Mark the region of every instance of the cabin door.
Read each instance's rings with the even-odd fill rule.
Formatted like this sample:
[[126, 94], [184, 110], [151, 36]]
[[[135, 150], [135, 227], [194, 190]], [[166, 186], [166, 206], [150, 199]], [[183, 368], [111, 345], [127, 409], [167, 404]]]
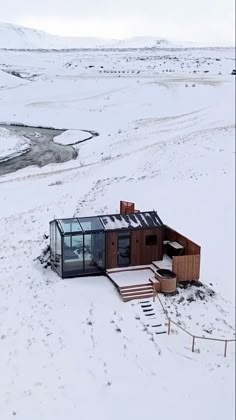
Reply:
[[118, 260], [117, 262], [119, 267], [126, 266], [130, 265], [131, 261], [131, 241], [130, 232], [119, 232], [118, 235]]

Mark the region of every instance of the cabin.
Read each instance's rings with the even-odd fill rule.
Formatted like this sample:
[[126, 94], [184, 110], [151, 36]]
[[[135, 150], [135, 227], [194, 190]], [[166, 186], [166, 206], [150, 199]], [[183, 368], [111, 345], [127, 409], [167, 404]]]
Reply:
[[177, 282], [188, 281], [198, 281], [200, 274], [200, 246], [172, 228], [163, 223], [156, 211], [147, 211], [143, 212], [135, 209], [134, 203], [120, 201], [120, 214], [103, 215], [88, 217], [80, 217], [61, 219], [56, 219], [50, 222], [50, 254], [51, 268], [64, 278], [93, 275], [104, 275], [108, 269], [127, 267], [153, 265], [157, 268], [171, 270], [176, 274]]

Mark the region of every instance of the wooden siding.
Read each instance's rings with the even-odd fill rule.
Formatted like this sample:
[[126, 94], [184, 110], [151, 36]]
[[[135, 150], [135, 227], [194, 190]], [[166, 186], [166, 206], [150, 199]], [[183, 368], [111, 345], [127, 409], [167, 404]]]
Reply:
[[[154, 228], [156, 229], [135, 230], [131, 232], [131, 265], [142, 265], [149, 264], [156, 260], [161, 260], [163, 257], [163, 235], [162, 228]], [[151, 235], [157, 235], [157, 245], [146, 245], [146, 236]]]
[[200, 255], [201, 249], [201, 247], [178, 232], [168, 226], [165, 226], [164, 231], [164, 240], [176, 241], [181, 244], [185, 248], [184, 253], [184, 255]]
[[172, 264], [172, 270], [176, 273], [177, 279], [177, 281], [189, 281], [198, 280], [200, 276], [200, 255], [186, 255], [182, 256], [177, 256], [173, 257]]
[[[139, 229], [131, 231], [131, 266], [140, 265], [145, 265], [150, 264], [154, 261], [161, 260], [163, 257], [163, 232], [162, 228], [158, 228], [148, 229]], [[106, 232], [106, 269], [114, 268], [118, 267], [118, 230], [113, 232]], [[146, 245], [146, 236], [150, 235], [157, 235], [157, 245]]]
[[117, 232], [106, 232], [106, 269], [118, 267], [117, 266], [117, 255], [118, 251], [117, 246], [118, 245], [117, 240]]

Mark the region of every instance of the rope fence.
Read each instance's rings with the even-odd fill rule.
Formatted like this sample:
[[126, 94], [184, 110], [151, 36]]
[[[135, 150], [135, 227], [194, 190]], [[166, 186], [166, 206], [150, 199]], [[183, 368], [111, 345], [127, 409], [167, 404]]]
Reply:
[[155, 301], [156, 296], [162, 308], [168, 322], [168, 329], [167, 331], [169, 336], [171, 333], [171, 324], [173, 324], [174, 325], [185, 333], [192, 337], [192, 352], [196, 351], [195, 350], [195, 347], [196, 339], [201, 340], [216, 341], [225, 343], [224, 344], [224, 357], [228, 356], [227, 355], [228, 342], [235, 342], [236, 340], [236, 339], [225, 339], [209, 337], [194, 335], [190, 332], [174, 321], [169, 317], [168, 312], [165, 308], [158, 294], [155, 289], [154, 287], [153, 290], [153, 301]]

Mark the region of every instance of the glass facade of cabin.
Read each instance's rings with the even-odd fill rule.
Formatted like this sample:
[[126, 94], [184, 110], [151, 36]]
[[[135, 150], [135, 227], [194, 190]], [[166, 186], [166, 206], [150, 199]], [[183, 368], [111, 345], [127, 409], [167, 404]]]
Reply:
[[98, 217], [90, 217], [88, 218], [77, 218], [71, 219], [55, 220], [50, 223], [50, 236], [51, 262], [52, 268], [63, 278], [80, 276], [90, 274], [98, 274], [104, 272], [105, 268], [105, 233], [102, 225]]

